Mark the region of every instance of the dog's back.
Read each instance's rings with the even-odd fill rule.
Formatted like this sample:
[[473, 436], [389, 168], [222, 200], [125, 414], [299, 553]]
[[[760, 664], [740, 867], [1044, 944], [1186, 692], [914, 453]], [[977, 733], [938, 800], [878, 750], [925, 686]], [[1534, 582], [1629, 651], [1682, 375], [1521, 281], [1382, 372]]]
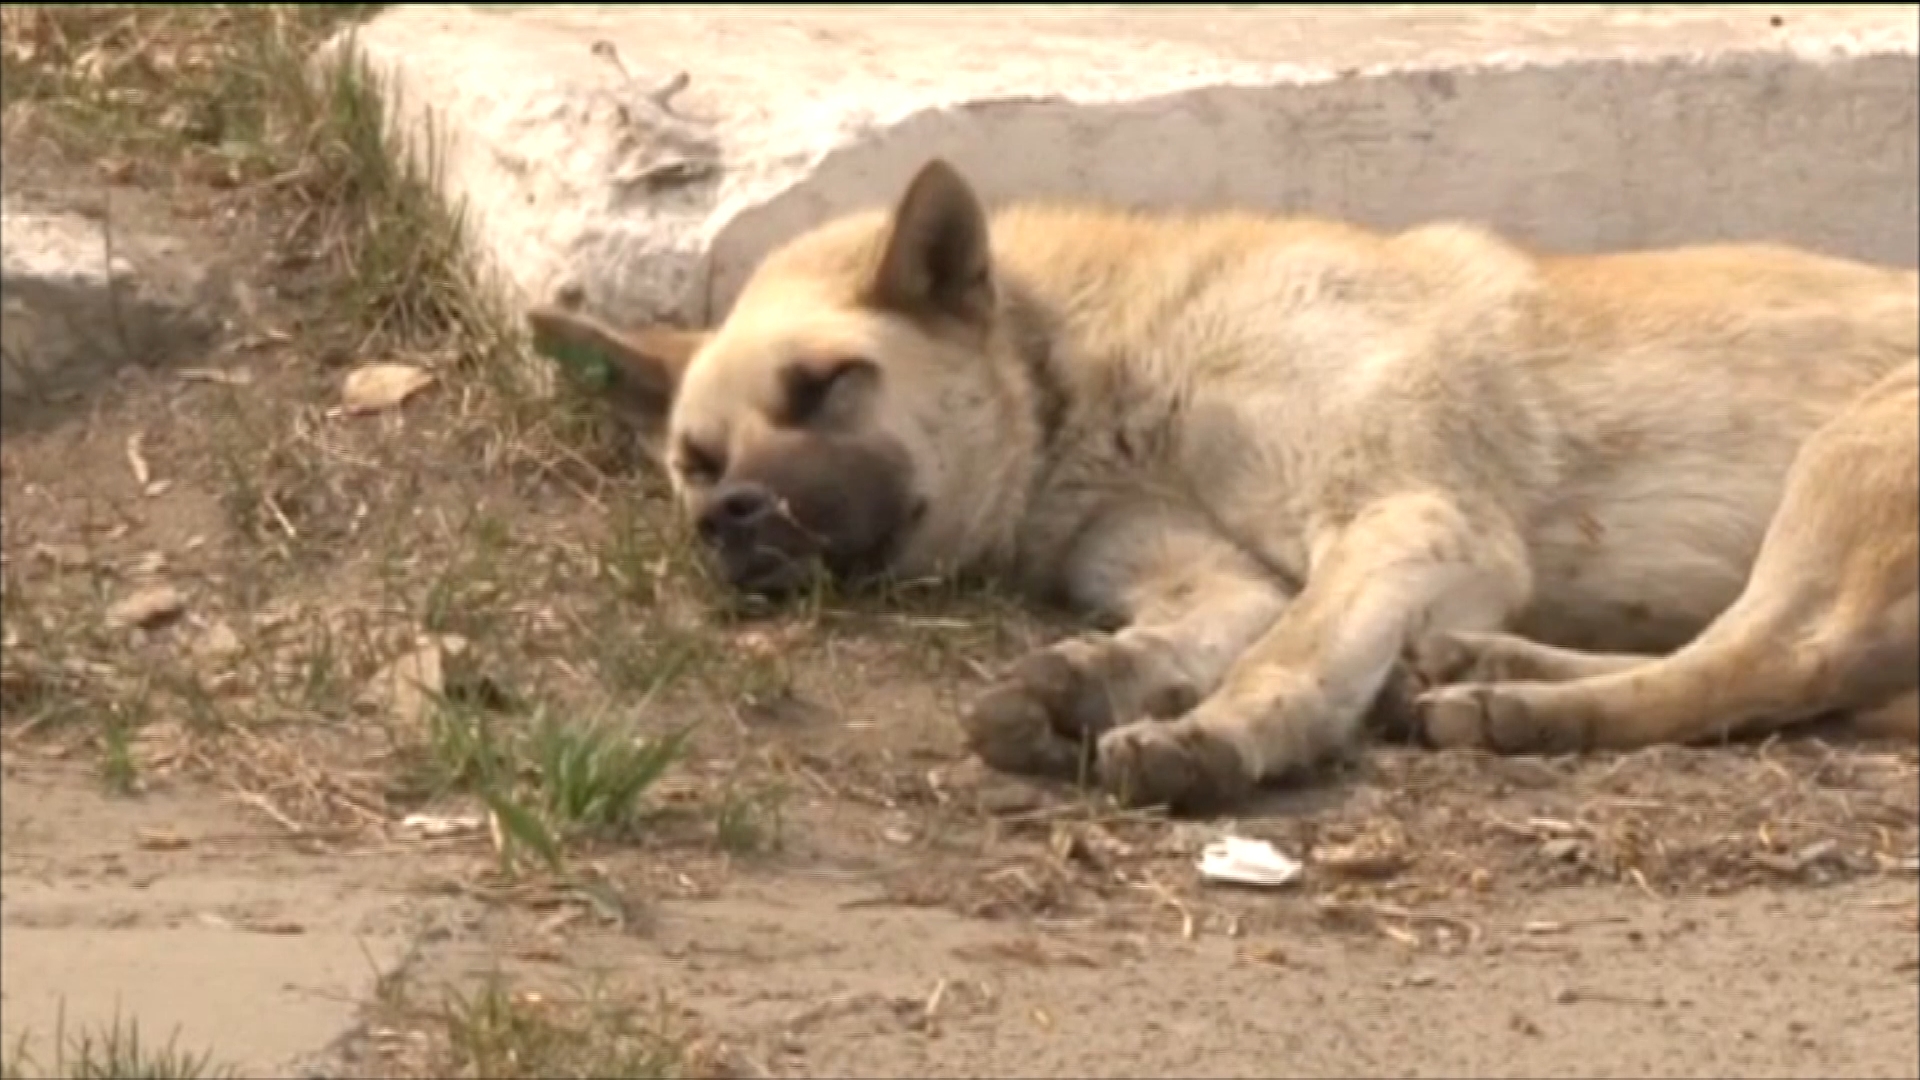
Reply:
[[[1477, 228], [1444, 223], [1388, 235], [1334, 222], [1240, 214], [1143, 215], [1083, 208], [1014, 207], [994, 218], [994, 245], [1005, 277], [1035, 291], [1056, 315], [1054, 355], [1092, 427], [1128, 429], [1154, 418], [1169, 459], [1149, 464], [1241, 535], [1264, 536], [1262, 555], [1305, 573], [1310, 519], [1340, 497], [1320, 449], [1379, 443], [1368, 470], [1445, 469], [1529, 522], [1541, 618], [1521, 620], [1528, 630], [1563, 644], [1665, 649], [1684, 641], [1738, 594], [1798, 447], [1819, 426], [1920, 345], [1920, 276], [1777, 246], [1727, 245], [1578, 257], [1538, 257]], [[1419, 461], [1399, 456], [1387, 443], [1426, 447]], [[1276, 536], [1275, 519], [1298, 523], [1294, 537]]]

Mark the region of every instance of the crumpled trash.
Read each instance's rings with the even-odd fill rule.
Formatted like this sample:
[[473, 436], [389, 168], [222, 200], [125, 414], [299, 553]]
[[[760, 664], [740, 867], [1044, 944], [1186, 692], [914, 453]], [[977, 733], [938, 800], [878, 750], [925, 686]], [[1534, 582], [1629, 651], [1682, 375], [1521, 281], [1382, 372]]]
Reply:
[[1296, 880], [1302, 871], [1301, 863], [1279, 852], [1268, 841], [1229, 836], [1206, 845], [1196, 866], [1207, 881], [1267, 887], [1283, 886]]

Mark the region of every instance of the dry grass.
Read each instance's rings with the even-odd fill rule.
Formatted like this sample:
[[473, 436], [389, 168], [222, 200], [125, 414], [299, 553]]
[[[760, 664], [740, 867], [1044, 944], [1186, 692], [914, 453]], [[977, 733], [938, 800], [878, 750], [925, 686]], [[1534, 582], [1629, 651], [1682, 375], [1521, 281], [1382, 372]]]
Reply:
[[583, 987], [539, 990], [493, 971], [467, 989], [442, 992], [430, 1003], [417, 1002], [399, 987], [391, 987], [378, 1006], [367, 1052], [380, 1061], [380, 1074], [401, 1077], [562, 1078], [632, 1077], [641, 1080], [728, 1076], [722, 1048], [689, 1025], [665, 1000], [648, 1000], [592, 982]]
[[[7, 6], [0, 30], [9, 198], [81, 199], [109, 230], [187, 237], [195, 257], [230, 268], [248, 289], [224, 314], [233, 326], [191, 378], [163, 369], [135, 373], [36, 429], [10, 412], [5, 464], [3, 745], [12, 753], [86, 758], [108, 792], [130, 797], [181, 780], [213, 785], [308, 849], [377, 849], [399, 842], [410, 814], [481, 825], [453, 840], [485, 859], [463, 887], [494, 905], [556, 892], [705, 889], [731, 866], [780, 859], [806, 806], [892, 813], [926, 768], [873, 738], [899, 690], [977, 678], [980, 663], [1031, 643], [1029, 627], [1002, 598], [964, 601], [948, 588], [902, 588], [883, 598], [820, 597], [780, 614], [729, 608], [701, 573], [654, 477], [590, 400], [536, 393], [515, 318], [474, 287], [465, 219], [386, 137], [380, 89], [362, 65], [311, 66], [316, 46], [372, 9], [362, 5]], [[601, 1075], [617, 1061], [633, 1075], [678, 1075], [692, 1067], [664, 1040], [612, 1022], [617, 1003], [562, 1009], [491, 990], [413, 1017], [429, 1038], [423, 1075]], [[368, 361], [407, 364], [435, 381], [401, 406], [361, 417], [338, 414], [344, 375]], [[161, 585], [179, 593], [179, 610], [131, 630], [108, 619], [115, 603]]]
[[216, 1060], [210, 1051], [186, 1051], [173, 1036], [156, 1045], [152, 1039], [143, 1035], [137, 1021], [117, 1018], [102, 1027], [69, 1030], [62, 1021], [42, 1046], [29, 1036], [23, 1036], [0, 1057], [0, 1078], [7, 1080], [196, 1080], [237, 1076], [236, 1070]]
[[[563, 539], [517, 534], [529, 496], [565, 486], [634, 523], [648, 494], [607, 475], [596, 417], [567, 400], [530, 404], [516, 325], [473, 282], [466, 223], [386, 136], [379, 87], [349, 49], [324, 67], [308, 63], [321, 41], [371, 10], [367, 5], [11, 6], [4, 13], [7, 144], [65, 171], [95, 171], [107, 189], [157, 190], [246, 221], [243, 238], [273, 291], [300, 296], [299, 305], [243, 304], [247, 333], [221, 358], [255, 374], [194, 395], [203, 438], [145, 451], [211, 494], [225, 526], [184, 621], [230, 642], [210, 657], [178, 648], [179, 627], [134, 636], [72, 618], [76, 600], [96, 609], [139, 585], [137, 574], [81, 543], [72, 569], [89, 579], [67, 592], [30, 587], [51, 548], [12, 553], [5, 592], [10, 642], [6, 683], [14, 736], [86, 714], [110, 786], [133, 792], [154, 757], [224, 776], [298, 830], [380, 823], [393, 807], [371, 768], [360, 785], [323, 777], [324, 747], [294, 746], [274, 733], [319, 718], [350, 723], [368, 712], [368, 681], [406, 654], [419, 635], [461, 634], [478, 652], [526, 641], [525, 616], [548, 615], [552, 654], [577, 653], [574, 641], [633, 618], [630, 602], [671, 568], [671, 539], [622, 529], [603, 554]], [[508, 750], [541, 750], [568, 773], [535, 793], [551, 817], [612, 814], [580, 785], [611, 786], [630, 804], [663, 768], [615, 732], [558, 750], [551, 735], [508, 738]], [[343, 424], [333, 409], [341, 370], [372, 358], [431, 371], [440, 400], [384, 423]], [[581, 710], [604, 711], [607, 696], [518, 687], [512, 701], [491, 698], [478, 707], [508, 715], [499, 725], [533, 733], [570, 730]], [[623, 648], [590, 687], [622, 695], [663, 690], [688, 644], [674, 640], [654, 649]], [[572, 571], [591, 595], [607, 577], [626, 575], [591, 612], [515, 611], [513, 591], [530, 603]], [[518, 762], [501, 768], [501, 785], [455, 761], [429, 767], [518, 817]], [[414, 709], [417, 732], [385, 731], [398, 758], [460, 752], [449, 726]], [[502, 683], [518, 658], [490, 654], [490, 686]], [[429, 698], [468, 687], [432, 686]], [[170, 745], [142, 753], [160, 735]]]
[[[682, 777], [693, 737], [788, 695], [786, 660], [763, 649], [736, 649], [737, 626], [704, 618], [706, 590], [653, 485], [590, 402], [535, 393], [515, 318], [475, 286], [466, 220], [383, 131], [381, 88], [349, 49], [332, 65], [310, 63], [320, 43], [373, 10], [371, 5], [6, 5], [0, 30], [9, 195], [95, 193], [104, 229], [189, 235], [197, 256], [229, 267], [248, 287], [227, 315], [235, 327], [193, 381], [157, 370], [105, 389], [76, 419], [77, 444], [11, 427], [6, 458], [4, 741], [10, 751], [92, 758], [106, 790], [129, 797], [179, 776], [221, 786], [296, 839], [338, 847], [388, 844], [409, 811], [483, 815], [499, 872], [518, 882], [599, 877], [577, 866], [608, 846], [685, 846], [694, 856], [751, 857], [778, 848], [780, 786], [726, 764]], [[433, 1058], [458, 1075], [681, 1075], [671, 1041], [618, 1024], [613, 1002], [569, 1013], [489, 991], [443, 1013]], [[369, 360], [403, 364], [433, 376], [429, 391], [375, 416], [339, 415], [342, 375]], [[115, 602], [161, 584], [179, 593], [178, 609], [131, 629], [108, 616]], [[140, 524], [104, 524], [76, 490], [129, 499]], [[117, 1055], [128, 1043], [94, 1040], [48, 1075], [89, 1075], [103, 1047]], [[164, 1067], [105, 1075], [191, 1075], [177, 1054]]]
[[[466, 224], [382, 132], [379, 87], [353, 62], [316, 72], [305, 61], [324, 38], [372, 10], [364, 5], [7, 6], [0, 29], [8, 158], [90, 176], [111, 191], [163, 191], [175, 209], [238, 219], [229, 257], [265, 292], [207, 368], [248, 373], [247, 381], [163, 385], [124, 395], [94, 434], [98, 462], [62, 458], [61, 468], [111, 470], [125, 489], [124, 444], [142, 434], [149, 466], [218, 509], [191, 525], [196, 548], [55, 510], [44, 522], [8, 513], [5, 586], [7, 738], [65, 738], [96, 753], [105, 783], [131, 793], [157, 773], [183, 769], [216, 777], [297, 833], [377, 832], [424, 803], [465, 797], [494, 808], [503, 838], [551, 869], [559, 852], [642, 829], [663, 746], [711, 761], [713, 769], [681, 779], [719, 846], [743, 852], [773, 847], [783, 789], [885, 805], [898, 800], [868, 779], [834, 777], [796, 752], [765, 753], [756, 732], [796, 706], [800, 671], [822, 672], [829, 706], [857, 712], [838, 673], [879, 656], [881, 680], [977, 681], [983, 660], [1015, 653], [1036, 633], [1009, 602], [934, 589], [863, 599], [824, 596], [774, 619], [742, 620], [722, 610], [653, 482], [590, 403], [531, 395], [515, 320], [473, 287]], [[436, 385], [403, 408], [363, 419], [335, 415], [342, 372], [365, 360], [398, 361], [432, 372]], [[187, 613], [172, 625], [128, 633], [101, 624], [106, 605], [157, 580], [182, 586]], [[405, 704], [371, 691], [434, 651], [434, 684]], [[149, 500], [156, 520], [173, 514], [173, 494]]]

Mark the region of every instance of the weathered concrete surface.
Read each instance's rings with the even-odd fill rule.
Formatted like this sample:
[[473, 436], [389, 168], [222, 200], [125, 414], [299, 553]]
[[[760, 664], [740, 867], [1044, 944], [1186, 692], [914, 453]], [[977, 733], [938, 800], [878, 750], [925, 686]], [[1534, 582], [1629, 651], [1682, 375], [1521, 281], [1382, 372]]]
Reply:
[[68, 392], [107, 375], [124, 363], [159, 364], [204, 347], [219, 326], [219, 311], [228, 287], [226, 276], [188, 253], [184, 245], [169, 238], [113, 230], [107, 220], [8, 205], [0, 210], [0, 394], [10, 397]]
[[1722, 238], [1773, 238], [1912, 266], [1916, 260], [1916, 8], [1749, 6], [1558, 8], [1136, 8], [1105, 6], [919, 11], [898, 7], [825, 10], [713, 7], [655, 10], [585, 5], [481, 10], [438, 5], [394, 8], [362, 31], [361, 46], [399, 92], [400, 115], [416, 134], [433, 115], [449, 192], [469, 205], [485, 252], [522, 296], [544, 296], [570, 284], [617, 317], [717, 318], [765, 249], [831, 214], [891, 198], [927, 155], [943, 154], [973, 176], [989, 196], [1096, 195], [1142, 206], [1241, 204], [1398, 226], [1441, 215], [1479, 219], [1551, 249], [1591, 249]]
[[[235, 821], [233, 803], [193, 791], [164, 788], [135, 799], [109, 797], [91, 773], [30, 758], [0, 766], [0, 871], [0, 1041], [10, 1056], [24, 1038], [28, 1054], [43, 1068], [52, 1065], [62, 1027], [69, 1041], [135, 1023], [142, 1047], [161, 1048], [171, 1039], [182, 1054], [207, 1054], [245, 1076], [286, 1076], [302, 1065], [321, 1060], [361, 1022], [361, 1005], [375, 997], [379, 981], [407, 962], [424, 927], [449, 924], [440, 904], [407, 892], [396, 863], [370, 859], [324, 862], [291, 850], [279, 834], [257, 834]], [[143, 835], [176, 835], [174, 845], [140, 842]]]
[[208, 1055], [248, 1076], [284, 1076], [292, 1066], [320, 1057], [356, 1024], [362, 1003], [375, 999], [378, 979], [398, 965], [405, 942], [392, 937], [365, 939], [342, 934], [277, 935], [211, 928], [130, 929], [119, 931], [8, 928], [5, 976], [8, 1026], [29, 1035], [28, 1050], [51, 1056], [56, 1033], [103, 1035], [117, 1024], [135, 1024], [142, 1045], [159, 1048], [171, 1041], [181, 1054]]

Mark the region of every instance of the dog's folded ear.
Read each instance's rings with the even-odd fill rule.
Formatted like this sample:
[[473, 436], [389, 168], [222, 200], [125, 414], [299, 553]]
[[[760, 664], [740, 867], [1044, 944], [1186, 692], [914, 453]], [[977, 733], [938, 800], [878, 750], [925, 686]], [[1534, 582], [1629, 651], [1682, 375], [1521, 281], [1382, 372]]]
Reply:
[[994, 300], [987, 216], [982, 204], [966, 180], [946, 161], [932, 158], [917, 172], [894, 210], [884, 250], [867, 298], [876, 306], [914, 317], [937, 314], [981, 325], [990, 319]]
[[595, 387], [629, 418], [651, 426], [663, 423], [687, 366], [709, 338], [710, 332], [661, 326], [619, 331], [581, 312], [551, 305], [538, 305], [525, 314], [535, 350], [559, 363], [580, 381]]

